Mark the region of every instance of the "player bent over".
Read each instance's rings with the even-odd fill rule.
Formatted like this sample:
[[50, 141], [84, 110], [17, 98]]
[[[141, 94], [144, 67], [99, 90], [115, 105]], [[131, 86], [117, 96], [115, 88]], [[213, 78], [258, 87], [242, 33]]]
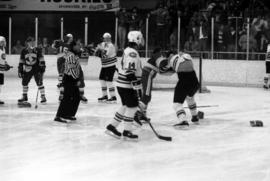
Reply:
[[80, 96], [79, 89], [81, 81], [80, 80], [80, 75], [81, 71], [80, 70], [81, 68], [78, 55], [79, 55], [80, 51], [80, 49], [76, 48], [75, 44], [71, 42], [70, 50], [67, 51], [64, 56], [65, 60], [65, 66], [63, 78], [63, 86], [64, 90], [63, 94], [63, 98], [59, 105], [57, 113], [55, 118], [54, 121], [56, 121], [64, 123], [68, 123], [68, 121], [75, 121], [76, 119], [75, 115], [76, 115], [79, 106], [80, 100]]
[[[149, 103], [151, 100], [151, 95], [153, 83], [153, 79], [156, 77], [157, 73], [163, 74], [161, 73], [166, 73], [167, 68], [168, 64], [168, 60], [167, 58], [162, 56], [161, 49], [162, 48], [156, 48], [156, 50], [155, 48], [151, 57], [147, 62], [143, 68], [142, 73], [142, 96], [140, 100], [139, 105], [140, 110], [141, 111], [137, 112], [139, 119], [143, 120], [147, 119], [146, 117], [146, 113], [147, 107]], [[143, 114], [141, 114], [141, 112], [139, 112], [142, 111]]]
[[265, 59], [266, 71], [266, 76], [264, 78], [264, 86], [262, 86], [266, 89], [269, 89], [270, 75], [270, 43], [267, 47], [266, 60]]
[[176, 114], [179, 120], [179, 123], [174, 125], [174, 127], [178, 128], [185, 127], [189, 126], [189, 125], [183, 105], [184, 101], [186, 101], [191, 113], [192, 117], [191, 121], [197, 124], [199, 120], [197, 110], [197, 106], [194, 97], [199, 87], [199, 82], [196, 74], [194, 69], [192, 59], [190, 55], [185, 53], [180, 53], [178, 54], [170, 54], [168, 58], [169, 63], [169, 67], [175, 72], [178, 74], [178, 81], [174, 91], [174, 108], [176, 112]]
[[[138, 105], [138, 91], [140, 90], [141, 86], [140, 80], [142, 71], [141, 66], [141, 62], [140, 57], [138, 51], [139, 47], [144, 44], [142, 33], [139, 31], [132, 31], [128, 33], [128, 42], [129, 40], [128, 46], [124, 51], [120, 70], [119, 68], [119, 73], [117, 81], [117, 90], [121, 99], [122, 105], [119, 109], [115, 114], [114, 119], [106, 128], [106, 133], [120, 139], [122, 135], [126, 140], [134, 140], [134, 141], [138, 140], [138, 135], [136, 135], [131, 132], [133, 120], [137, 122], [135, 115]], [[123, 134], [116, 129], [123, 120], [124, 124], [124, 129]]]
[[[5, 51], [6, 43], [6, 39], [2, 36], [0, 36], [0, 92], [1, 94], [1, 89], [4, 84], [4, 71], [7, 71], [12, 67], [8, 65], [6, 61], [6, 55]], [[4, 103], [1, 99], [0, 101], [0, 105], [3, 105]]]
[[28, 37], [26, 41], [26, 48], [23, 49], [21, 53], [18, 69], [18, 74], [19, 78], [22, 78], [22, 82], [23, 90], [22, 98], [18, 100], [18, 105], [21, 106], [27, 106], [25, 107], [32, 106], [27, 102], [28, 100], [28, 85], [32, 77], [34, 76], [35, 81], [37, 85], [41, 95], [41, 103], [46, 103], [47, 101], [45, 95], [45, 89], [43, 83], [43, 75], [45, 71], [46, 67], [41, 48], [35, 47], [35, 41], [33, 37]]
[[[101, 58], [102, 67], [100, 72], [99, 79], [101, 84], [102, 96], [103, 97], [98, 98], [99, 103], [100, 102], [116, 102], [117, 98], [116, 100], [115, 89], [113, 83], [113, 79], [116, 68], [116, 64], [117, 60], [116, 55], [116, 50], [114, 45], [112, 44], [111, 39], [111, 35], [108, 33], [104, 33], [103, 38], [103, 42], [97, 46], [97, 49], [95, 54]], [[110, 98], [108, 99], [107, 91], [107, 87], [109, 90]]]

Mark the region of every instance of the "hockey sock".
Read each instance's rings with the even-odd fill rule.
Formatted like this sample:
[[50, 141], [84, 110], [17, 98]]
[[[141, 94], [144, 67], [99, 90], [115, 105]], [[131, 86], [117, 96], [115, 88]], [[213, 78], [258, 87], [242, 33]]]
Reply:
[[121, 107], [115, 114], [113, 122], [111, 123], [114, 127], [118, 127], [118, 126], [122, 121], [123, 119], [124, 121], [124, 115], [126, 107], [125, 106], [121, 106]]
[[192, 116], [196, 116], [197, 114], [197, 107], [196, 103], [194, 99], [194, 97], [187, 97], [186, 100], [188, 106], [190, 110], [190, 112]]
[[27, 96], [29, 88], [28, 86], [23, 86], [23, 95]]
[[45, 96], [45, 87], [42, 85], [38, 87], [39, 91], [40, 91], [41, 97]]
[[59, 84], [62, 84], [63, 76], [63, 74], [59, 74], [58, 79]]
[[105, 81], [104, 80], [100, 80], [102, 93], [102, 96], [107, 96], [107, 86]]
[[184, 109], [182, 104], [180, 103], [174, 103], [174, 105], [173, 106], [176, 112], [176, 114], [178, 118], [180, 121], [184, 121], [186, 118], [186, 113]]
[[116, 96], [115, 93], [115, 89], [112, 82], [108, 82], [107, 80], [106, 84], [107, 82], [107, 88], [108, 86], [109, 90], [110, 97], [115, 97]]
[[137, 110], [136, 106], [135, 108], [129, 108], [127, 107], [125, 112], [124, 115], [124, 130], [131, 131], [132, 127], [132, 123], [134, 120], [135, 114]]

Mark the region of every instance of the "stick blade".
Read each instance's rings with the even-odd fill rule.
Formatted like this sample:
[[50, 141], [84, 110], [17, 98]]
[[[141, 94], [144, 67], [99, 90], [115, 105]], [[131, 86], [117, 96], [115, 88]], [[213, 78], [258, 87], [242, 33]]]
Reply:
[[172, 137], [163, 136], [159, 135], [158, 138], [162, 140], [168, 141], [172, 141]]

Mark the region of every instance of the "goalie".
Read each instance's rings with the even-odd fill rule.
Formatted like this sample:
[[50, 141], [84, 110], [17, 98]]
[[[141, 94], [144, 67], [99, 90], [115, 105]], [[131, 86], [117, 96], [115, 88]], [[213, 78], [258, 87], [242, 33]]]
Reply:
[[41, 103], [44, 104], [47, 102], [45, 95], [45, 89], [43, 83], [43, 75], [45, 71], [46, 67], [41, 48], [35, 47], [35, 41], [33, 37], [28, 37], [26, 41], [26, 48], [23, 49], [21, 53], [18, 69], [18, 74], [19, 78], [22, 78], [22, 82], [23, 90], [22, 98], [18, 100], [18, 105], [24, 107], [31, 107], [31, 105], [28, 101], [28, 89], [29, 89], [28, 85], [34, 75], [34, 78], [37, 85], [41, 95]]
[[[8, 65], [6, 61], [6, 52], [5, 54], [6, 41], [4, 37], [2, 36], [0, 36], [0, 92], [1, 94], [1, 89], [4, 84], [4, 71], [7, 71], [12, 67]], [[0, 105], [3, 105], [4, 103], [1, 99], [0, 101]]]

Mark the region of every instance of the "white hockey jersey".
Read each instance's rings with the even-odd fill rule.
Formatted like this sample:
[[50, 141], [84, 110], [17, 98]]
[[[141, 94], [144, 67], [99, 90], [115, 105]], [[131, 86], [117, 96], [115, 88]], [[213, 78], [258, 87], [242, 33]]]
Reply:
[[5, 72], [2, 70], [5, 68], [6, 62], [6, 55], [5, 48], [0, 48], [0, 73], [1, 73]]
[[267, 48], [266, 57], [266, 61], [269, 62], [270, 62], [270, 44], [268, 44]]
[[182, 54], [178, 54], [174, 55], [170, 58], [169, 63], [170, 67], [177, 73], [182, 72], [189, 72], [194, 71], [194, 68], [191, 56], [188, 54], [184, 53]]
[[102, 55], [101, 59], [102, 67], [108, 67], [113, 66], [115, 65], [117, 61], [116, 54], [116, 49], [114, 45], [110, 42], [102, 42], [97, 48], [102, 50]]
[[141, 79], [142, 71], [142, 67], [140, 57], [138, 53], [135, 49], [128, 47], [124, 50], [123, 56], [121, 62], [121, 67], [119, 68], [118, 77], [117, 81], [116, 86], [124, 88], [132, 88], [132, 86], [131, 82], [135, 79], [137, 80]]

